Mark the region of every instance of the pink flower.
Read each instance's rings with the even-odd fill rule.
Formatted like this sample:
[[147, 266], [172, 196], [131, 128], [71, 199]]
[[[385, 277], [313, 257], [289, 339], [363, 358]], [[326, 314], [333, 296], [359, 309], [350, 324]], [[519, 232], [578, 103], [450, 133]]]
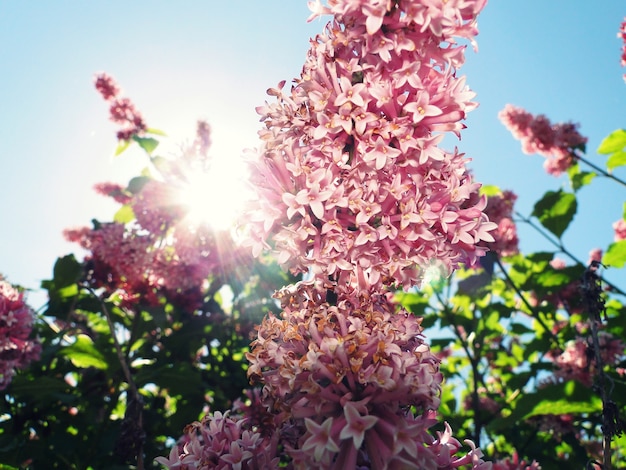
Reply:
[[229, 412], [224, 413], [216, 412], [205, 415], [201, 422], [195, 422], [185, 427], [185, 435], [172, 449], [168, 457], [157, 457], [154, 461], [170, 469], [183, 469], [206, 468], [210, 463], [210, 468], [223, 470], [232, 469], [242, 470], [266, 468], [276, 468], [278, 464], [277, 451], [277, 435], [264, 437], [248, 428], [245, 420], [237, 416], [231, 418]]
[[553, 258], [549, 263], [552, 268], [557, 270], [564, 269], [566, 266], [566, 261], [560, 258]]
[[321, 461], [325, 452], [336, 453], [340, 450], [335, 441], [331, 435], [333, 421], [332, 417], [325, 419], [321, 425], [310, 419], [305, 419], [305, 425], [310, 437], [306, 439], [302, 447], [302, 450], [307, 453], [312, 453], [315, 461]]
[[244, 450], [237, 442], [231, 441], [230, 444], [230, 453], [222, 455], [221, 460], [228, 463], [233, 470], [241, 470], [243, 465], [253, 457], [253, 453], [248, 450]]
[[528, 463], [518, 457], [517, 451], [514, 451], [513, 455], [509, 458], [498, 460], [493, 462], [492, 470], [541, 470], [541, 466], [535, 461]]
[[[620, 25], [619, 32], [618, 30], [617, 37], [621, 39], [623, 43], [622, 47], [621, 60], [621, 66], [624, 67], [626, 66], [626, 18], [624, 18], [624, 20]], [[626, 82], [626, 73], [623, 77]]]
[[[258, 197], [250, 205], [247, 243], [256, 255], [271, 245], [282, 265], [296, 272], [311, 271], [314, 276], [370, 288], [392, 285], [419, 285], [432, 262], [440, 260], [447, 274], [462, 264], [471, 265], [488, 250], [483, 242], [494, 242], [491, 232], [497, 227], [483, 213], [485, 201], [475, 196], [480, 185], [473, 182], [466, 168], [466, 158], [458, 152], [447, 152], [438, 147], [443, 132], [460, 133], [466, 113], [476, 106], [463, 78], [456, 77], [455, 68], [461, 65], [463, 49], [451, 40], [457, 36], [471, 40], [476, 33], [475, 18], [486, 2], [475, 1], [420, 4], [413, 2], [334, 0], [324, 7], [320, 2], [310, 3], [315, 15], [331, 13], [336, 17], [313, 41], [301, 75], [289, 91], [283, 91], [284, 82], [267, 92], [277, 100], [256, 109], [267, 127], [260, 134], [264, 144], [258, 157], [251, 160], [251, 183]], [[441, 48], [443, 38], [450, 46]]]
[[41, 352], [41, 347], [39, 340], [31, 337], [34, 318], [34, 314], [24, 301], [24, 294], [7, 282], [0, 275], [0, 390], [7, 388], [17, 370], [24, 369], [33, 361], [38, 360]]
[[[433, 435], [442, 382], [439, 363], [423, 339], [420, 319], [393, 304], [389, 287], [415, 286], [434, 272], [447, 274], [464, 263], [472, 264], [488, 250], [482, 242], [495, 242], [490, 232], [497, 228], [484, 213], [487, 200], [478, 196], [479, 185], [471, 179], [463, 153], [444, 151], [438, 146], [447, 131], [459, 135], [466, 113], [475, 108], [474, 95], [456, 73], [463, 60], [463, 47], [456, 39], [473, 41], [476, 31], [476, 17], [486, 0], [414, 2], [383, 0], [329, 0], [327, 6], [311, 1], [313, 17], [331, 12], [335, 19], [314, 39], [301, 75], [287, 92], [283, 82], [267, 91], [273, 101], [257, 108], [264, 124], [261, 152], [250, 163], [256, 196], [249, 213], [248, 242], [255, 254], [272, 247], [280, 263], [296, 272], [309, 272], [312, 280], [284, 288], [275, 294], [283, 309], [281, 316], [268, 315], [259, 327], [247, 357], [250, 382], [262, 386], [261, 401], [275, 416], [272, 426], [294, 468], [489, 468], [471, 441], [465, 452], [449, 426]], [[196, 464], [204, 443], [186, 443], [190, 456], [181, 461]], [[202, 442], [213, 443], [220, 429], [212, 425]]]
[[203, 304], [210, 274], [218, 272], [222, 275], [234, 269], [235, 265], [248, 265], [250, 258], [249, 250], [238, 247], [228, 233], [219, 233], [202, 224], [190, 224], [185, 218], [190, 209], [178, 197], [188, 183], [187, 176], [193, 171], [203, 171], [206, 164], [206, 147], [210, 142], [208, 124], [199, 122], [195, 142], [178, 157], [160, 165], [162, 181], [145, 177], [137, 178], [126, 188], [113, 183], [103, 183], [95, 186], [97, 191], [112, 197], [124, 206], [126, 220], [109, 223], [97, 223], [93, 229], [85, 228], [64, 231], [67, 240], [80, 244], [89, 253], [86, 258], [89, 280], [94, 287], [103, 287], [118, 294], [127, 306], [159, 304], [165, 298], [187, 311], [196, 310]]
[[117, 202], [121, 204], [127, 204], [131, 199], [131, 195], [120, 185], [116, 183], [105, 182], [94, 185], [94, 189], [97, 193], [113, 198]]
[[105, 73], [102, 73], [95, 76], [94, 83], [95, 87], [105, 100], [109, 101], [117, 97], [120, 91], [119, 87], [113, 78], [109, 75]]
[[[591, 386], [593, 382], [594, 377], [597, 372], [597, 365], [594, 358], [592, 342], [590, 337], [579, 336], [574, 340], [570, 341], [562, 352], [556, 351], [549, 352], [547, 357], [554, 362], [557, 368], [553, 376], [558, 380], [576, 380], [587, 386]], [[616, 366], [624, 357], [624, 353], [626, 345], [619, 339], [614, 337], [609, 333], [602, 331], [599, 334], [599, 341], [601, 352], [601, 358], [604, 365]]]
[[505, 257], [517, 254], [519, 251], [518, 245], [519, 241], [517, 234], [516, 226], [512, 219], [513, 215], [513, 207], [517, 197], [512, 191], [504, 191], [500, 193], [488, 196], [485, 212], [489, 220], [499, 225], [492, 234], [495, 241], [487, 244], [488, 248], [500, 256]]
[[601, 263], [602, 262], [603, 250], [599, 248], [595, 248], [591, 250], [589, 254], [589, 258], [587, 262], [587, 265], [589, 265], [593, 262]]
[[614, 241], [617, 242], [626, 239], [626, 220], [622, 219], [619, 220], [615, 222], [614, 222], [612, 226], [614, 230]]
[[117, 133], [118, 140], [123, 140], [128, 141], [135, 135], [143, 133], [147, 128], [143, 118], [130, 99], [119, 97], [120, 90], [113, 78], [107, 74], [101, 73], [96, 76], [94, 83], [97, 90], [110, 105], [109, 111], [111, 120], [120, 125], [120, 129]]
[[346, 419], [346, 424], [339, 435], [340, 439], [352, 439], [355, 448], [359, 450], [365, 437], [365, 432], [373, 427], [377, 423], [378, 419], [377, 416], [361, 415], [354, 403], [348, 402], [344, 407], [344, 411]]
[[[247, 356], [250, 363], [248, 373], [251, 380], [262, 385], [267, 408], [277, 409], [278, 426], [295, 425], [301, 436], [287, 452], [302, 468], [328, 468], [332, 463], [353, 469], [356, 461], [421, 462], [424, 469], [438, 461], [444, 453], [450, 462], [457, 462], [460, 446], [451, 449], [438, 442], [426, 431], [437, 422], [430, 411], [439, 407], [439, 394], [442, 377], [438, 369], [438, 361], [423, 341], [419, 319], [402, 310], [397, 313], [386, 295], [358, 293], [354, 290], [336, 289], [337, 297], [332, 304], [326, 301], [327, 290], [319, 284], [308, 282], [285, 288], [276, 295], [283, 307], [282, 320], [270, 315], [265, 318]], [[420, 416], [407, 415], [408, 407], [414, 407]]]
[[559, 176], [575, 163], [576, 150], [584, 150], [587, 139], [580, 134], [577, 129], [578, 125], [571, 123], [552, 124], [545, 115], [534, 116], [521, 108], [508, 104], [499, 114], [500, 120], [511, 132], [515, 138], [521, 140], [523, 152], [528, 154], [537, 153], [547, 158], [544, 166], [547, 172], [555, 176]]

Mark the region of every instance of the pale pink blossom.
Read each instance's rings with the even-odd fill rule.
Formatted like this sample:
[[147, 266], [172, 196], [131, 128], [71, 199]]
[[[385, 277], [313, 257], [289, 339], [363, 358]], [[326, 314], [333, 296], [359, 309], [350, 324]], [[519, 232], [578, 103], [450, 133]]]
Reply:
[[552, 268], [557, 270], [564, 269], [566, 266], [566, 261], [561, 258], [553, 258], [549, 263]]
[[[555, 363], [556, 368], [554, 376], [557, 380], [576, 380], [587, 386], [591, 386], [598, 369], [593, 351], [593, 344], [590, 336], [580, 336], [568, 343], [563, 351], [550, 351], [546, 357]], [[616, 366], [624, 358], [626, 345], [618, 338], [614, 337], [608, 332], [600, 331], [598, 337], [603, 365]]]
[[519, 242], [516, 225], [513, 220], [513, 206], [518, 196], [511, 191], [506, 190], [496, 194], [488, 196], [485, 212], [491, 222], [497, 224], [496, 230], [491, 233], [495, 241], [485, 244], [490, 250], [503, 257], [511, 256], [519, 253]]
[[200, 422], [195, 422], [185, 427], [184, 435], [176, 445], [172, 448], [168, 457], [157, 457], [154, 461], [170, 469], [177, 469], [186, 470], [207, 468], [225, 470], [231, 469], [246, 470], [278, 467], [277, 446], [277, 435], [271, 436], [262, 436], [257, 432], [250, 430], [246, 420], [239, 416], [231, 417], [229, 412], [223, 413], [217, 411], [205, 415]]
[[603, 250], [599, 248], [593, 248], [589, 253], [589, 258], [587, 262], [587, 265], [591, 265], [593, 262], [600, 263], [602, 262], [603, 252]]
[[[302, 73], [289, 90], [283, 81], [267, 93], [276, 100], [257, 108], [266, 127], [260, 133], [263, 144], [257, 157], [251, 159], [251, 183], [257, 196], [247, 217], [247, 243], [256, 255], [271, 246], [281, 264], [297, 273], [309, 271], [317, 278], [331, 278], [341, 284], [357, 284], [367, 289], [394, 284], [408, 287], [422, 283], [426, 267], [439, 260], [447, 273], [463, 264], [472, 265], [487, 251], [484, 241], [491, 244], [496, 227], [483, 212], [487, 200], [474, 197], [479, 189], [466, 168], [467, 158], [457, 151], [447, 152], [438, 146], [445, 132], [460, 133], [466, 113], [475, 108], [474, 95], [455, 71], [463, 62], [463, 49], [454, 38], [472, 39], [476, 32], [476, 16], [486, 2], [477, 0], [434, 3], [346, 0], [332, 0], [325, 6], [318, 2], [309, 3], [315, 15], [332, 14], [335, 19], [312, 42]], [[509, 237], [513, 228], [509, 226], [502, 229]]]
[[500, 120], [515, 137], [521, 141], [524, 153], [530, 154], [537, 153], [547, 158], [543, 165], [547, 172], [558, 177], [576, 162], [576, 151], [580, 150], [584, 151], [587, 139], [578, 132], [578, 125], [570, 122], [556, 124], [552, 124], [546, 116], [542, 115], [535, 116], [521, 108], [508, 104], [499, 114]]
[[321, 461], [325, 452], [336, 453], [340, 450], [337, 444], [331, 435], [333, 421], [333, 417], [327, 419], [320, 425], [310, 419], [305, 419], [305, 423], [307, 430], [310, 435], [305, 441], [302, 447], [303, 452], [312, 453], [315, 461]]
[[614, 230], [614, 241], [617, 242], [626, 239], [626, 220], [622, 219], [619, 220], [615, 222], [614, 222], [612, 226]]
[[501, 459], [493, 462], [492, 470], [541, 470], [541, 466], [534, 460], [529, 463], [524, 460], [519, 458], [517, 451], [514, 451], [513, 455], [509, 458]]

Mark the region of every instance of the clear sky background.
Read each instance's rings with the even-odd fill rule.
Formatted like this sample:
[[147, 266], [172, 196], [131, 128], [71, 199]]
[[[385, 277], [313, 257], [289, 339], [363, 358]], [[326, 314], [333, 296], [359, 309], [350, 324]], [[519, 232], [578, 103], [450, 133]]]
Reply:
[[[92, 86], [93, 73], [105, 71], [113, 75], [143, 114], [149, 126], [165, 130], [176, 143], [192, 138], [196, 119], [207, 118], [213, 129], [213, 157], [238, 160], [243, 149], [257, 146], [256, 133], [260, 126], [254, 108], [264, 102], [266, 88], [299, 75], [310, 37], [323, 29], [325, 21], [304, 22], [309, 14], [305, 0], [174, 1], [146, 0], [38, 1], [0, 0], [0, 270], [10, 281], [35, 290], [30, 295], [31, 304], [38, 309], [46, 299], [37, 289], [41, 280], [49, 278], [55, 258], [78, 250], [62, 238], [63, 228], [87, 225], [92, 218], [110, 221], [116, 206], [91, 190], [96, 182], [112, 181], [124, 184], [146, 164], [145, 156], [135, 151], [114, 159], [115, 127], [108, 120], [107, 107]], [[496, 114], [509, 102], [535, 113], [546, 113], [553, 122], [572, 120], [581, 124], [580, 131], [589, 138], [587, 157], [602, 166], [604, 159], [594, 153], [602, 138], [614, 129], [626, 127], [626, 87], [620, 66], [620, 40], [615, 36], [626, 13], [624, 0], [490, 0], [479, 20], [479, 53], [468, 52], [467, 65], [462, 69], [481, 106], [469, 116], [459, 148], [474, 160], [471, 164], [478, 181], [514, 190], [519, 196], [517, 208], [527, 215], [544, 191], [567, 186], [565, 177], [558, 179], [543, 173], [543, 157], [522, 155], [520, 145], [499, 122]], [[590, 248], [607, 246], [613, 239], [611, 223], [621, 217], [626, 189], [606, 180], [579, 191], [579, 211], [565, 240], [567, 247], [585, 261]], [[551, 249], [522, 226], [520, 234], [524, 251]], [[225, 204], [223, 198], [206, 204]], [[607, 278], [617, 279], [609, 270]]]

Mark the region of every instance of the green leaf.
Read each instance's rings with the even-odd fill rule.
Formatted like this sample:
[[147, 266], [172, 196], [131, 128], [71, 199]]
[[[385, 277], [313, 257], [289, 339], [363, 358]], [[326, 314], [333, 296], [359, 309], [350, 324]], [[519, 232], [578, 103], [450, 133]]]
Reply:
[[603, 154], [611, 154], [618, 151], [623, 150], [626, 145], [626, 130], [622, 129], [617, 129], [610, 134], [605, 138], [603, 140], [597, 150], [598, 153]]
[[61, 379], [52, 377], [48, 377], [43, 375], [35, 377], [30, 377], [23, 375], [17, 375], [11, 385], [11, 392], [13, 396], [25, 397], [25, 396], [34, 398], [37, 401], [44, 399], [50, 395], [65, 392], [69, 386]]
[[135, 177], [130, 180], [128, 184], [127, 190], [133, 194], [138, 194], [142, 189], [151, 179], [151, 178], [143, 176]]
[[582, 274], [581, 266], [572, 266], [562, 269], [558, 269], [549, 268], [542, 271], [535, 277], [535, 281], [544, 288], [558, 288], [563, 287], [580, 278]]
[[67, 357], [76, 367], [83, 368], [93, 367], [99, 369], [106, 370], [108, 365], [104, 357], [95, 347], [92, 339], [88, 336], [84, 334], [79, 334], [77, 337], [75, 342], [61, 350], [61, 354]]
[[400, 292], [396, 294], [396, 301], [402, 305], [406, 309], [410, 312], [417, 315], [422, 316], [426, 315], [426, 310], [429, 306], [429, 302], [427, 297], [420, 293], [412, 293]]
[[145, 132], [149, 134], [162, 136], [166, 136], [167, 135], [165, 132], [158, 129], [152, 128], [148, 128]]
[[502, 193], [501, 189], [497, 186], [493, 185], [483, 185], [480, 189], [480, 191], [479, 191], [481, 195], [490, 196], [498, 195]]
[[532, 333], [535, 331], [534, 330], [523, 324], [519, 323], [512, 323], [509, 327], [508, 329], [513, 333], [517, 335], [520, 335], [528, 333]]
[[600, 400], [596, 397], [588, 401], [571, 401], [566, 399], [554, 400], [543, 400], [538, 402], [523, 418], [524, 419], [539, 415], [556, 415], [575, 414], [590, 413], [600, 411], [602, 407]]
[[82, 266], [75, 258], [72, 254], [57, 259], [55, 263], [53, 270], [54, 283], [56, 288], [66, 287], [76, 283], [80, 278], [82, 274]]
[[620, 240], [620, 241], [612, 243], [604, 254], [602, 259], [602, 263], [607, 266], [618, 268], [623, 267], [626, 262], [626, 240]]
[[124, 152], [130, 145], [131, 141], [127, 140], [119, 140], [116, 148], [114, 154], [114, 156], [118, 156]]
[[543, 415], [578, 414], [601, 411], [602, 407], [601, 399], [588, 388], [581, 384], [573, 381], [563, 383], [550, 386], [532, 393], [526, 394], [516, 401], [510, 415], [506, 417], [496, 419], [489, 425], [495, 430], [502, 430], [512, 426], [519, 422], [534, 416]]
[[114, 222], [116, 222], [121, 224], [125, 224], [130, 222], [134, 220], [135, 216], [132, 207], [127, 204], [121, 207], [115, 214], [113, 218]]
[[557, 191], [549, 191], [545, 193], [542, 199], [535, 204], [532, 215], [538, 218], [542, 225], [557, 237], [560, 238], [571, 222], [577, 210], [577, 203], [576, 196], [572, 193], [568, 193], [561, 190]]
[[612, 170], [620, 166], [626, 165], [626, 151], [620, 150], [613, 153], [607, 160], [606, 165], [608, 170]]
[[141, 148], [145, 150], [149, 155], [156, 149], [159, 144], [159, 141], [153, 138], [147, 137], [139, 137], [134, 134], [133, 140], [138, 143]]
[[593, 179], [597, 176], [595, 172], [580, 172], [571, 176], [571, 180], [572, 186], [574, 191], [578, 191], [582, 187], [590, 184]]

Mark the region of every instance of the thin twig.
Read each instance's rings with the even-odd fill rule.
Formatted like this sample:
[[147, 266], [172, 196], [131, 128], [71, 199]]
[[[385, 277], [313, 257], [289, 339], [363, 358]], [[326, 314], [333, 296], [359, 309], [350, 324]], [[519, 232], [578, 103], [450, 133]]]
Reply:
[[[523, 222], [527, 224], [537, 231], [542, 236], [558, 249], [562, 253], [581, 266], [585, 266], [585, 264], [565, 247], [560, 240], [558, 241], [549, 235], [542, 229], [538, 226], [528, 217], [523, 216], [522, 214], [516, 211], [515, 216], [519, 218]], [[606, 279], [600, 276], [601, 281], [611, 289], [611, 292], [625, 296], [626, 296], [626, 292], [621, 289]]]
[[589, 166], [599, 173], [603, 176], [613, 180], [621, 185], [626, 186], [626, 182], [601, 168], [591, 162], [585, 158], [580, 155], [582, 154], [575, 152], [571, 154], [574, 158], [574, 159], [582, 162]]
[[[461, 345], [470, 363], [472, 371], [472, 390], [471, 394], [474, 417], [474, 433], [473, 440], [477, 447], [480, 447], [480, 443], [482, 431], [482, 421], [479, 414], [480, 406], [478, 391], [479, 386], [479, 382], [484, 384], [484, 379], [478, 368], [480, 360], [473, 354], [466, 340], [453, 319], [454, 316], [447, 304], [443, 302], [439, 293], [435, 291], [435, 295], [441, 304], [447, 320], [453, 330], [455, 335], [461, 343]], [[474, 312], [474, 320], [476, 316]]]
[[545, 323], [541, 317], [540, 312], [531, 305], [519, 288], [510, 277], [498, 256], [494, 257], [494, 259], [509, 284], [513, 289], [532, 315], [547, 333], [550, 339], [555, 345], [556, 347], [560, 349], [559, 339]]
[[[139, 393], [130, 371], [126, 358], [119, 343], [116, 336], [115, 327], [107, 307], [103, 299], [88, 285], [82, 284], [81, 286], [85, 289], [98, 300], [100, 304], [108, 325], [120, 365], [124, 374], [125, 379], [129, 387], [131, 396], [128, 399], [128, 407], [134, 403], [138, 404], [139, 408], [137, 427], [143, 431], [143, 426], [141, 409], [143, 405], [143, 399]], [[143, 442], [140, 442], [137, 452], [137, 470], [144, 470], [143, 455]]]

